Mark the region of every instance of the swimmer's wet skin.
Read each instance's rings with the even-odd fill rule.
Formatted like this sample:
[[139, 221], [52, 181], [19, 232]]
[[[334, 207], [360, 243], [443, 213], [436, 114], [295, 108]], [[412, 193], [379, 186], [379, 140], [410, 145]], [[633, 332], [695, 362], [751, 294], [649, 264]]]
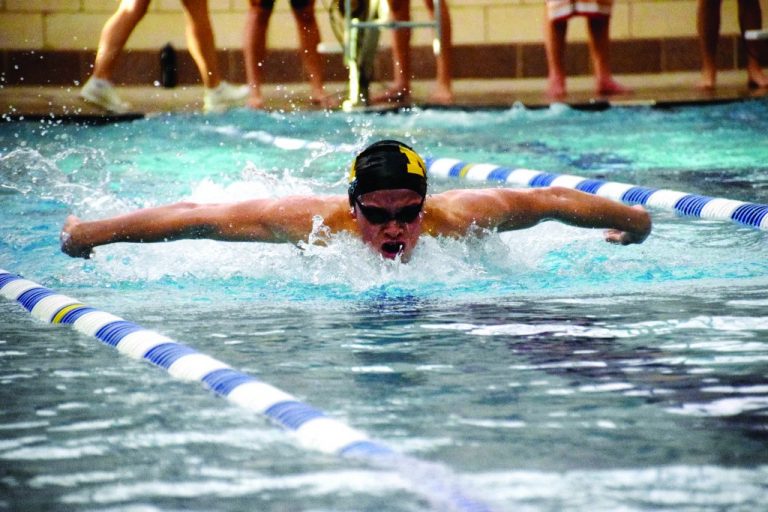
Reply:
[[384, 140], [370, 145], [355, 158], [350, 169], [347, 196], [292, 196], [269, 199], [256, 199], [224, 204], [198, 204], [186, 202], [144, 209], [108, 219], [84, 222], [74, 216], [68, 216], [61, 233], [61, 250], [70, 256], [88, 258], [95, 247], [118, 242], [138, 242], [143, 243], [202, 238], [225, 241], [243, 241], [296, 244], [307, 241], [314, 228], [315, 219], [319, 217], [330, 234], [348, 232], [358, 236], [381, 257], [408, 262], [421, 234], [459, 238], [477, 230], [509, 231], [531, 227], [545, 220], [555, 220], [580, 227], [605, 229], [605, 241], [623, 245], [642, 243], [651, 232], [651, 218], [641, 206], [630, 207], [612, 200], [571, 189], [556, 187], [521, 190], [502, 188], [452, 190], [427, 196], [427, 170], [424, 161], [412, 148], [398, 141]]

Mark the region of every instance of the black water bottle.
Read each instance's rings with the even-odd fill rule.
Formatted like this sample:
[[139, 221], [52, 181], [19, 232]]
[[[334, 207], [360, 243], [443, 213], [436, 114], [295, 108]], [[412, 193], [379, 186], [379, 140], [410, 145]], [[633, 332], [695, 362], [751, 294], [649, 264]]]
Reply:
[[173, 47], [169, 42], [161, 49], [160, 56], [161, 78], [160, 84], [165, 88], [174, 88], [177, 84], [177, 66], [176, 53]]

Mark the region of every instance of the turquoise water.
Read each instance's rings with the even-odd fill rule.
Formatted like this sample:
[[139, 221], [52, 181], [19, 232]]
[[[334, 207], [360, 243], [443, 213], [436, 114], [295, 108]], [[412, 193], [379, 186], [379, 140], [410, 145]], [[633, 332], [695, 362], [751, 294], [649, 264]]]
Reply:
[[[599, 232], [546, 223], [530, 230], [463, 241], [425, 239], [408, 265], [380, 261], [357, 241], [340, 236], [325, 248], [195, 241], [101, 247], [90, 261], [69, 259], [58, 252], [58, 232], [68, 212], [89, 219], [178, 200], [223, 201], [304, 193], [342, 193], [351, 155], [372, 140], [391, 136], [410, 142], [425, 155], [535, 169], [768, 204], [768, 102], [753, 101], [705, 107], [580, 112], [561, 107], [484, 112], [419, 111], [403, 114], [269, 114], [240, 111], [218, 116], [163, 116], [101, 127], [19, 122], [0, 124], [0, 266], [89, 304], [155, 330], [289, 392], [405, 454], [431, 464], [495, 510], [757, 510], [767, 507], [768, 463], [768, 315], [768, 234], [727, 222], [684, 218], [653, 209], [654, 232], [642, 246], [618, 247], [603, 243]], [[446, 510], [445, 499], [413, 468], [381, 467], [308, 450], [268, 421], [214, 397], [197, 383], [184, 383], [63, 326], [42, 325], [16, 304], [1, 300], [0, 321], [0, 510], [265, 510], [269, 511]], [[478, 184], [434, 180], [432, 191]]]

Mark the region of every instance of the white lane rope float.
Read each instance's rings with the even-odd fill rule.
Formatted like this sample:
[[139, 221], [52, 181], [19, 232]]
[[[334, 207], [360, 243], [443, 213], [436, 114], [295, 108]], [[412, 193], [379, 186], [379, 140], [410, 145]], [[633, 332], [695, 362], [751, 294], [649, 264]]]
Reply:
[[417, 480], [417, 490], [444, 509], [471, 512], [491, 512], [487, 505], [465, 495], [450, 478], [435, 479], [437, 473], [447, 473], [435, 464], [415, 460], [399, 454], [384, 444], [371, 439], [364, 433], [328, 416], [323, 412], [302, 402], [288, 393], [235, 369], [224, 363], [158, 333], [109, 313], [98, 310], [13, 273], [0, 269], [0, 295], [18, 302], [36, 319], [53, 324], [68, 324], [81, 333], [93, 337], [135, 359], [143, 360], [165, 369], [170, 375], [179, 380], [198, 381], [214, 393], [243, 408], [257, 412], [295, 434], [302, 446], [323, 452], [346, 457], [362, 458], [399, 468], [400, 472]]
[[428, 176], [446, 179], [463, 179], [469, 181], [494, 183], [520, 187], [542, 187], [559, 186], [578, 190], [632, 205], [636, 204], [672, 210], [684, 216], [731, 221], [764, 230], [768, 230], [768, 205], [700, 195], [672, 190], [652, 188], [617, 182], [606, 181], [565, 174], [558, 174], [523, 168], [511, 168], [488, 163], [468, 163], [454, 158], [427, 158]]

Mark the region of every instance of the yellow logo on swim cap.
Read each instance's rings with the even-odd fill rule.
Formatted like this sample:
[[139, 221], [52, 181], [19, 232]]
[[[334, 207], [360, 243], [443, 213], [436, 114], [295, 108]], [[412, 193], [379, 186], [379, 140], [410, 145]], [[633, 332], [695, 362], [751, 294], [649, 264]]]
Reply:
[[[414, 151], [404, 146], [399, 146], [400, 151], [405, 155], [408, 160], [407, 172], [419, 175], [426, 179], [426, 166], [422, 158]], [[354, 173], [354, 166], [353, 171]]]
[[[351, 183], [356, 180], [356, 170], [358, 159], [363, 167], [370, 167], [368, 160], [372, 151], [381, 151], [376, 146], [380, 144], [383, 151], [392, 152], [392, 146], [396, 145], [398, 150], [406, 157], [407, 164], [405, 169], [407, 173], [420, 176], [426, 180], [426, 175], [427, 169], [424, 161], [415, 151], [404, 145], [395, 141], [383, 141], [369, 147], [356, 157], [351, 163], [348, 180]], [[386, 163], [386, 158], [377, 165], [396, 165], [398, 169], [401, 169], [399, 160], [396, 164], [394, 162]], [[387, 151], [386, 147], [390, 147]]]
[[355, 180], [356, 176], [356, 166], [357, 158], [354, 158], [352, 162], [350, 170], [349, 179], [348, 181], [351, 182]]

